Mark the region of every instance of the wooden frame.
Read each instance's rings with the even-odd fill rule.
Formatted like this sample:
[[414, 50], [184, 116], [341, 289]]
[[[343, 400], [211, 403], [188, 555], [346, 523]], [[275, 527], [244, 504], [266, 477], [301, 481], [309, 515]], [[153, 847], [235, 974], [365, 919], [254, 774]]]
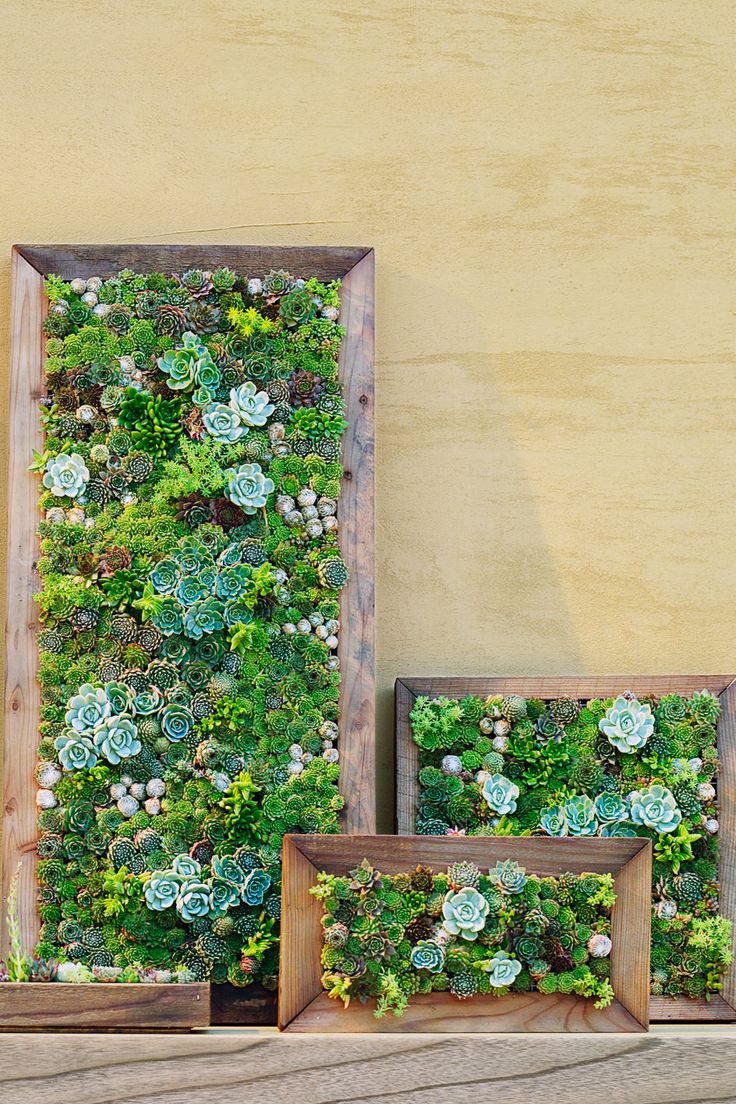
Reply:
[[[281, 965], [279, 983], [279, 1029], [297, 1032], [467, 1032], [471, 1031], [536, 1032], [640, 1032], [648, 1029], [651, 871], [651, 842], [643, 839], [570, 840], [539, 837], [367, 837], [285, 836], [283, 856]], [[611, 982], [617, 995], [608, 1009], [595, 1009], [591, 1000], [572, 995], [529, 993], [502, 997], [478, 996], [462, 1002], [448, 993], [421, 994], [413, 998], [401, 1019], [390, 1015], [376, 1021], [372, 1006], [352, 1002], [347, 1009], [326, 994], [321, 983], [322, 905], [310, 892], [320, 870], [343, 875], [365, 858], [386, 874], [410, 870], [419, 863], [440, 869], [462, 857], [486, 868], [507, 857], [519, 862], [530, 872], [546, 875], [588, 871], [613, 873], [618, 898], [612, 913]]]
[[103, 983], [33, 983], [0, 983], [0, 1031], [37, 1029], [42, 1028], [64, 1030], [139, 1029], [188, 1029], [208, 1027], [210, 1023], [209, 983], [175, 984], [143, 984]]
[[[523, 696], [550, 699], [564, 695], [580, 698], [607, 697], [628, 689], [639, 695], [677, 693], [685, 695], [707, 688], [720, 697], [722, 710], [718, 725], [719, 774], [718, 787], [721, 853], [719, 864], [721, 913], [736, 922], [736, 678], [731, 675], [662, 676], [623, 675], [619, 676], [525, 677], [423, 677], [398, 679], [395, 685], [397, 793], [396, 817], [398, 833], [413, 834], [419, 790], [418, 777], [419, 749], [412, 739], [409, 715], [418, 696], [461, 698], [470, 695], [486, 696], [502, 693], [517, 693]], [[736, 1022], [736, 969], [732, 966], [726, 974], [722, 994], [707, 1001], [703, 999], [651, 997], [650, 1014], [653, 1022]]]
[[[282, 247], [202, 245], [20, 245], [12, 250], [12, 304], [9, 412], [9, 478], [4, 745], [3, 750], [3, 902], [16, 869], [20, 868], [18, 894], [19, 916], [24, 946], [34, 945], [38, 932], [35, 871], [36, 816], [34, 775], [41, 694], [36, 680], [38, 657], [34, 636], [38, 621], [34, 592], [38, 590], [38, 479], [28, 469], [33, 449], [43, 450], [38, 403], [45, 393], [43, 324], [47, 309], [42, 280], [50, 272], [65, 278], [113, 275], [126, 266], [138, 271], [176, 271], [227, 265], [240, 272], [260, 275], [275, 267], [326, 280], [341, 278], [341, 321], [346, 331], [340, 350], [339, 365], [349, 425], [343, 440], [344, 479], [340, 504], [340, 546], [352, 578], [341, 594], [340, 655], [342, 675], [340, 729], [341, 772], [340, 787], [347, 800], [342, 822], [344, 832], [375, 831], [374, 696], [374, 252], [362, 247]], [[215, 1022], [275, 1022], [275, 994], [222, 986], [212, 1000]], [[6, 924], [3, 916], [1, 939], [3, 955], [7, 950]]]

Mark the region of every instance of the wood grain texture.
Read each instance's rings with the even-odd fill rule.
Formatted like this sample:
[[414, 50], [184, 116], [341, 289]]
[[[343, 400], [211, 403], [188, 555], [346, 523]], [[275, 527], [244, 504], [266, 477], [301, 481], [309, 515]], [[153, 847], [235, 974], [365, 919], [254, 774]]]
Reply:
[[78, 1036], [4, 1036], [0, 1042], [0, 1104], [103, 1104], [115, 1100], [131, 1104], [151, 1104], [152, 1099], [180, 1104], [219, 1104], [229, 1098], [241, 1104], [335, 1104], [348, 1100], [357, 1104], [446, 1104], [462, 1092], [478, 1104], [549, 1104], [589, 1104], [603, 1094], [630, 1104], [707, 1104], [735, 1104], [734, 1072], [736, 1039], [721, 1032], [708, 1036], [597, 1034], [535, 1035], [533, 1040], [508, 1035], [394, 1035], [312, 1036], [237, 1034]]
[[[39, 515], [37, 477], [28, 471], [33, 449], [42, 450], [42, 437], [37, 402], [45, 392], [43, 380], [44, 339], [42, 329], [46, 309], [42, 278], [15, 250], [12, 257], [13, 286], [10, 389], [8, 414], [10, 428], [8, 478], [8, 550], [6, 564], [5, 683], [3, 759], [3, 840], [2, 901], [6, 902], [10, 882], [18, 871], [17, 909], [23, 946], [28, 952], [36, 942], [39, 926], [36, 908], [36, 785], [33, 774], [36, 761], [41, 693], [35, 678], [38, 664], [35, 640], [39, 612], [33, 595], [40, 588], [37, 570], [38, 546], [36, 527]], [[8, 950], [7, 917], [2, 906], [2, 958]]]
[[294, 838], [287, 836], [284, 840], [282, 854], [282, 909], [279, 974], [278, 1026], [282, 1031], [322, 991], [321, 980], [322, 971], [318, 955], [313, 954], [315, 945], [321, 948], [322, 929], [321, 925], [322, 905], [309, 891], [317, 882], [318, 870], [299, 847]]
[[330, 280], [342, 277], [370, 251], [364, 247], [339, 247], [289, 246], [285, 247], [202, 244], [166, 244], [146, 245], [128, 244], [94, 245], [19, 245], [15, 247], [22, 257], [43, 275], [53, 272], [65, 279], [96, 275], [104, 277], [114, 275], [124, 267], [137, 271], [168, 271], [181, 273], [189, 268], [211, 269], [218, 266], [227, 266], [247, 275], [262, 275], [274, 268], [283, 268], [295, 275], [315, 275], [321, 280]]
[[[720, 765], [718, 779], [720, 838], [719, 876], [721, 884], [721, 913], [736, 922], [736, 683], [731, 675], [690, 675], [670, 676], [622, 675], [618, 676], [516, 677], [422, 677], [397, 679], [395, 686], [396, 767], [397, 779], [396, 820], [398, 833], [410, 835], [415, 831], [419, 789], [419, 749], [413, 740], [409, 715], [418, 696], [462, 698], [470, 694], [484, 697], [492, 694], [513, 693], [547, 700], [564, 695], [580, 698], [605, 697], [629, 688], [638, 695], [675, 693], [688, 694], [706, 688], [720, 696], [722, 711], [718, 726], [718, 746]], [[650, 1014], [652, 1022], [736, 1022], [736, 973], [732, 965], [725, 975], [723, 994], [708, 1001], [685, 998], [652, 998]]]
[[5, 983], [0, 986], [0, 1030], [51, 1029], [165, 1029], [207, 1027], [210, 1022], [210, 986], [204, 983], [180, 984], [123, 984]]
[[375, 758], [375, 531], [374, 480], [374, 329], [375, 261], [372, 249], [348, 273], [342, 282], [340, 320], [346, 331], [340, 350], [340, 372], [348, 427], [343, 444], [342, 459], [344, 472], [338, 513], [340, 546], [351, 576], [340, 596], [341, 625], [339, 651], [342, 678], [340, 704], [340, 788], [347, 802], [341, 818], [344, 832], [372, 833], [376, 827]]
[[[42, 277], [50, 271], [65, 276], [115, 273], [125, 266], [140, 271], [182, 271], [193, 265], [208, 267], [227, 264], [242, 273], [261, 273], [280, 267], [326, 279], [344, 277], [340, 320], [346, 331], [340, 352], [340, 376], [345, 390], [348, 427], [343, 440], [343, 494], [341, 498], [339, 542], [352, 578], [341, 596], [340, 658], [343, 675], [340, 705], [341, 790], [347, 799], [342, 819], [345, 832], [375, 830], [374, 503], [374, 251], [361, 247], [133, 246], [16, 246], [13, 255], [14, 307], [12, 341], [9, 541], [6, 652], [5, 820], [3, 873], [5, 894], [18, 862], [22, 861], [19, 908], [25, 947], [35, 944], [39, 927], [35, 899], [36, 788], [33, 777], [38, 739], [39, 696], [37, 682], [36, 609], [31, 592], [39, 587], [35, 571], [38, 511], [38, 478], [27, 471], [32, 448], [43, 448], [37, 404], [44, 392], [42, 322], [45, 310]], [[214, 1022], [275, 1023], [275, 996], [256, 986], [251, 991], [226, 986], [213, 999]]]
[[[333, 836], [286, 836], [282, 891], [282, 954], [279, 993], [279, 1028], [289, 1032], [577, 1032], [642, 1031], [647, 1029], [650, 933], [651, 843], [640, 839], [575, 840], [532, 837], [449, 837]], [[487, 868], [500, 859], [514, 859], [531, 872], [547, 875], [592, 871], [613, 873], [617, 899], [612, 915], [611, 974], [617, 997], [608, 1009], [595, 1009], [592, 1001], [573, 996], [513, 993], [501, 998], [478, 997], [463, 1003], [448, 993], [425, 994], [412, 999], [404, 1016], [375, 1019], [373, 1003], [351, 1002], [347, 1009], [322, 991], [320, 957], [322, 946], [321, 905], [308, 891], [317, 884], [318, 870], [343, 875], [366, 858], [378, 869], [389, 874], [411, 870], [419, 863], [440, 869], [462, 858]]]

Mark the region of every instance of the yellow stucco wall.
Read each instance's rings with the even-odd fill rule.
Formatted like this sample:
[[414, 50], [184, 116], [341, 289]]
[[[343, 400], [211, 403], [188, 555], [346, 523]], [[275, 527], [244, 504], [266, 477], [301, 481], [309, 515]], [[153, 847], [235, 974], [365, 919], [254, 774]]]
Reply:
[[733, 315], [734, 285], [734, 9], [729, 0], [532, 0], [441, 2], [437, 0], [268, 0], [123, 0], [0, 0], [5, 56], [1, 59], [0, 306], [3, 373], [7, 372], [9, 248], [13, 241], [95, 241], [365, 244], [376, 247], [378, 286], [378, 639], [380, 796], [383, 829], [389, 828], [392, 776], [392, 682], [398, 674], [689, 672], [734, 669], [736, 553]]

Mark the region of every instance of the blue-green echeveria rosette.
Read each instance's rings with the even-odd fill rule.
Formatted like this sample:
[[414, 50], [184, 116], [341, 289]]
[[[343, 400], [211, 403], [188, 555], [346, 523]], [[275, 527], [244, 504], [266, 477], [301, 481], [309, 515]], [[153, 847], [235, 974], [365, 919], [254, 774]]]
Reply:
[[134, 700], [134, 696], [128, 686], [122, 683], [115, 682], [105, 683], [105, 694], [110, 705], [110, 713], [118, 715], [127, 713], [133, 706]]
[[93, 740], [96, 749], [109, 763], [116, 765], [122, 760], [138, 754], [142, 746], [137, 734], [137, 726], [130, 715], [123, 714], [106, 717], [95, 729]]
[[264, 391], [258, 391], [255, 384], [249, 381], [230, 391], [230, 406], [246, 426], [260, 427], [266, 424], [267, 419], [274, 411], [274, 406], [269, 400], [269, 395]]
[[412, 949], [410, 955], [411, 965], [418, 970], [425, 970], [431, 973], [440, 973], [443, 969], [445, 958], [444, 949], [436, 942], [432, 940], [419, 940]]
[[192, 714], [185, 706], [172, 703], [166, 706], [161, 713], [160, 718], [162, 732], [170, 742], [175, 743], [185, 739], [194, 725], [194, 718]]
[[206, 598], [209, 592], [204, 580], [199, 576], [189, 576], [182, 579], [176, 591], [176, 598], [182, 605], [187, 606], [193, 605], [195, 602], [202, 601]]
[[209, 915], [211, 908], [211, 891], [209, 885], [195, 878], [182, 882], [176, 901], [176, 907], [183, 920], [189, 922]]
[[200, 863], [190, 855], [182, 853], [176, 856], [172, 863], [172, 868], [175, 874], [183, 880], [197, 879], [201, 874], [202, 870]]
[[525, 869], [519, 864], [512, 860], [503, 860], [496, 863], [494, 867], [489, 870], [489, 879], [494, 886], [503, 893], [514, 895], [521, 893], [525, 887], [527, 879]]
[[182, 608], [176, 599], [167, 595], [157, 603], [151, 614], [151, 624], [165, 636], [169, 636], [181, 633], [183, 629], [183, 623]]
[[86, 682], [79, 689], [68, 701], [65, 717], [67, 725], [77, 733], [91, 735], [99, 724], [111, 714], [111, 706], [105, 689], [96, 687]]
[[221, 443], [235, 443], [249, 432], [249, 427], [244, 425], [237, 410], [228, 405], [220, 403], [215, 403], [207, 406], [203, 411], [202, 420], [205, 429], [210, 437]]
[[547, 835], [555, 837], [563, 837], [569, 835], [569, 829], [564, 805], [558, 804], [544, 808], [540, 815], [540, 827]]
[[258, 463], [241, 464], [238, 468], [230, 468], [225, 471], [225, 476], [227, 488], [227, 497], [247, 514], [254, 514], [266, 505], [268, 495], [274, 491], [274, 481], [264, 475]]
[[222, 606], [215, 598], [208, 598], [202, 601], [196, 601], [186, 609], [183, 624], [183, 630], [190, 639], [200, 640], [204, 634], [208, 634], [224, 629], [224, 622]]
[[154, 871], [145, 883], [144, 896], [147, 907], [153, 911], [163, 911], [175, 905], [182, 883], [182, 879], [174, 870]]
[[238, 889], [242, 888], [246, 878], [245, 872], [238, 862], [231, 856], [214, 856], [211, 861], [211, 868], [213, 876], [229, 883]]
[[179, 584], [181, 576], [179, 567], [173, 559], [169, 558], [164, 558], [157, 563], [150, 574], [150, 580], [157, 593], [165, 595], [172, 594], [177, 588]]
[[443, 923], [445, 930], [451, 934], [469, 941], [477, 939], [478, 933], [483, 930], [489, 910], [489, 903], [475, 888], [466, 887], [456, 892], [451, 891], [446, 894], [442, 907]]
[[586, 795], [574, 795], [567, 800], [564, 807], [569, 836], [592, 836], [597, 833], [598, 825], [596, 817], [595, 805], [592, 799]]
[[511, 987], [522, 968], [521, 962], [508, 956], [504, 950], [498, 949], [485, 966], [491, 985], [495, 988]]
[[615, 749], [624, 754], [632, 754], [645, 746], [654, 730], [654, 718], [649, 704], [641, 704], [635, 697], [622, 695], [617, 698], [599, 723], [599, 728]]
[[68, 454], [62, 453], [48, 459], [45, 472], [42, 481], [44, 487], [57, 497], [77, 498], [84, 493], [90, 474], [82, 457], [76, 453]]
[[511, 814], [515, 812], [520, 791], [518, 786], [500, 774], [495, 774], [483, 782], [482, 789], [482, 794], [492, 812], [500, 816]]
[[271, 877], [267, 872], [258, 868], [251, 871], [247, 876], [242, 886], [241, 895], [244, 903], [251, 905], [259, 905], [262, 903], [266, 893], [270, 887], [271, 883]]
[[157, 361], [160, 370], [166, 377], [169, 388], [176, 391], [182, 391], [201, 386], [208, 390], [217, 386], [220, 378], [220, 373], [207, 348], [193, 332], [185, 332], [182, 336], [182, 344], [175, 349], [166, 351]]
[[674, 831], [682, 821], [682, 813], [678, 807], [674, 796], [670, 790], [658, 784], [654, 784], [646, 789], [634, 791], [629, 795], [630, 805], [630, 819], [634, 824], [643, 826], [662, 834]]
[[54, 745], [57, 751], [59, 761], [64, 769], [68, 771], [90, 769], [96, 765], [98, 758], [94, 744], [88, 736], [79, 734], [69, 729], [66, 733], [56, 738]]
[[222, 915], [230, 909], [238, 906], [241, 901], [240, 889], [230, 882], [214, 877], [211, 881], [210, 900], [210, 910], [213, 915]]
[[629, 816], [629, 812], [627, 802], [617, 794], [605, 792], [598, 795], [594, 801], [595, 815], [600, 824], [608, 824], [626, 821]]

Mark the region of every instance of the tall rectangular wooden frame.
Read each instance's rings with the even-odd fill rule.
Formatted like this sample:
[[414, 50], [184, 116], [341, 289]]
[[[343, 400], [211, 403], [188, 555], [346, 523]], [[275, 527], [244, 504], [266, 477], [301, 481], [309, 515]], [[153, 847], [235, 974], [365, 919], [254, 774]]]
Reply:
[[[623, 675], [617, 676], [527, 677], [415, 677], [397, 679], [395, 686], [396, 751], [397, 790], [396, 809], [397, 830], [402, 835], [414, 833], [419, 790], [418, 777], [419, 750], [412, 737], [409, 715], [418, 696], [461, 698], [471, 694], [484, 697], [501, 693], [517, 693], [523, 696], [550, 699], [565, 695], [577, 698], [607, 697], [628, 689], [639, 695], [677, 693], [685, 695], [707, 688], [719, 696], [722, 710], [718, 725], [719, 774], [718, 787], [721, 852], [719, 870], [721, 913], [736, 923], [736, 677], [732, 675], [661, 676]], [[722, 994], [708, 1001], [686, 998], [651, 997], [650, 1010], [651, 1022], [736, 1022], [736, 969], [733, 965], [726, 974]]]
[[[301, 276], [342, 280], [340, 320], [346, 331], [338, 358], [349, 426], [343, 440], [344, 475], [340, 505], [340, 546], [351, 576], [341, 595], [340, 653], [342, 677], [340, 712], [341, 790], [346, 799], [342, 830], [348, 833], [375, 831], [374, 516], [374, 251], [364, 247], [284, 247], [197, 245], [131, 245], [18, 245], [12, 249], [12, 299], [9, 407], [8, 529], [6, 591], [2, 889], [4, 903], [14, 871], [20, 867], [18, 897], [21, 932], [25, 947], [35, 944], [39, 927], [36, 905], [36, 820], [34, 770], [38, 738], [40, 695], [37, 681], [38, 655], [36, 646], [38, 571], [38, 482], [28, 468], [33, 449], [43, 449], [37, 402], [45, 395], [43, 323], [48, 309], [42, 281], [49, 272], [65, 278], [113, 275], [124, 267], [143, 272], [224, 266], [255, 275], [282, 268]], [[223, 1022], [275, 1022], [275, 997], [245, 989], [214, 1011], [214, 1019]], [[2, 907], [2, 955], [7, 951], [7, 929]]]
[[[282, 952], [279, 985], [279, 1028], [289, 1032], [640, 1032], [649, 1029], [649, 977], [651, 842], [641, 839], [574, 840], [537, 838], [350, 836], [285, 836], [282, 890]], [[316, 885], [319, 870], [343, 876], [364, 859], [386, 874], [412, 870], [418, 863], [440, 870], [463, 858], [486, 868], [510, 857], [531, 872], [547, 876], [589, 871], [613, 874], [617, 898], [612, 914], [611, 982], [617, 996], [607, 1009], [594, 1009], [592, 1001], [573, 995], [512, 992], [503, 997], [481, 996], [462, 1002], [446, 991], [414, 996], [402, 1018], [389, 1015], [377, 1022], [371, 1006], [352, 1001], [347, 1010], [324, 992], [321, 982], [322, 904], [308, 891]]]

